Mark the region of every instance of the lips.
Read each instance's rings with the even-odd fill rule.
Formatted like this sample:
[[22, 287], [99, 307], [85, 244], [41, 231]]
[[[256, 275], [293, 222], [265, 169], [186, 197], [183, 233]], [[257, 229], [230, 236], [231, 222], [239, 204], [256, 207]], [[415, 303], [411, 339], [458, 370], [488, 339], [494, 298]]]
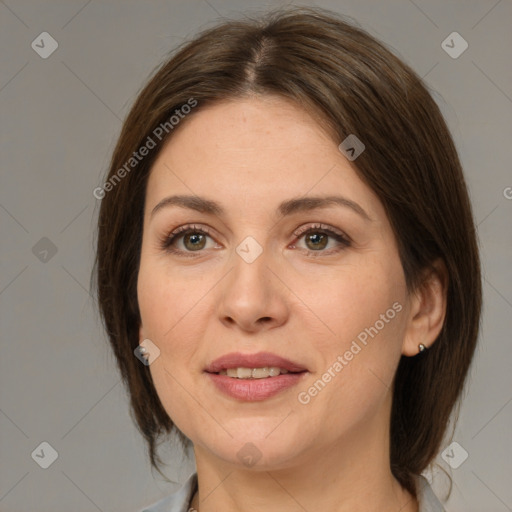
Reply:
[[297, 363], [276, 355], [269, 352], [262, 352], [254, 354], [230, 353], [224, 355], [208, 364], [203, 371], [209, 373], [219, 373], [220, 371], [235, 368], [253, 368], [276, 367], [287, 370], [288, 372], [295, 373], [304, 372], [308, 369]]

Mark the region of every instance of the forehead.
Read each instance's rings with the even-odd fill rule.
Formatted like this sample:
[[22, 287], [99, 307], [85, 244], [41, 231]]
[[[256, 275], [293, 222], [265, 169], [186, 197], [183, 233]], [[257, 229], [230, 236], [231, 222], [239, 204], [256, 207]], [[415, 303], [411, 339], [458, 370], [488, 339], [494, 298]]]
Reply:
[[223, 197], [230, 205], [254, 209], [258, 204], [281, 203], [283, 199], [300, 196], [339, 193], [358, 200], [368, 213], [377, 207], [378, 199], [357, 175], [353, 166], [339, 150], [336, 143], [328, 134], [328, 129], [322, 122], [291, 102], [278, 97], [254, 97], [221, 102], [198, 110], [180, 126], [162, 150], [152, 168], [147, 188], [148, 208], [152, 207], [168, 193], [181, 193]]
[[169, 142], [167, 148], [174, 149], [179, 145], [185, 151], [196, 150], [198, 156], [210, 151], [222, 152], [232, 160], [238, 154], [242, 160], [244, 152], [253, 157], [257, 154], [273, 156], [280, 152], [297, 150], [302, 147], [302, 152], [306, 151], [335, 146], [334, 140], [327, 135], [328, 125], [317, 116], [312, 116], [289, 100], [276, 96], [256, 96], [248, 98], [243, 98], [220, 102], [203, 108], [199, 105], [178, 129]]

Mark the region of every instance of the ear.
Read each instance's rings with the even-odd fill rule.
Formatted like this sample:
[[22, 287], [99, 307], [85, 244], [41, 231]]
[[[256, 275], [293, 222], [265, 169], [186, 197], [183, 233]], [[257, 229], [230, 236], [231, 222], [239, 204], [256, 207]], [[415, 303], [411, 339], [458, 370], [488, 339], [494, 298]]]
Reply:
[[411, 300], [408, 323], [402, 347], [402, 354], [406, 356], [416, 356], [419, 352], [419, 345], [423, 344], [427, 349], [434, 343], [442, 329], [446, 313], [446, 300], [448, 285], [448, 271], [443, 260], [439, 258], [432, 263], [433, 268], [425, 268], [422, 284], [411, 295]]

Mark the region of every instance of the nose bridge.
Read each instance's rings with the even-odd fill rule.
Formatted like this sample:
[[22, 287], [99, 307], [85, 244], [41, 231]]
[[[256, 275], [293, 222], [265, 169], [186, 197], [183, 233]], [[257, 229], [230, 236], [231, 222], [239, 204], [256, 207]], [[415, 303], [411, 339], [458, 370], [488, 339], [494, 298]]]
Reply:
[[224, 283], [219, 304], [219, 317], [224, 321], [228, 319], [246, 329], [253, 329], [258, 321], [263, 318], [268, 322], [272, 320], [273, 325], [283, 322], [287, 311], [285, 296], [282, 289], [270, 268], [272, 268], [272, 255], [270, 249], [263, 247], [254, 237], [248, 236], [240, 242], [233, 252], [230, 263], [233, 268]]
[[253, 236], [247, 236], [235, 249], [232, 259], [232, 263], [235, 267], [231, 278], [230, 287], [241, 297], [248, 295], [257, 298], [262, 303], [267, 295], [269, 287], [272, 286], [268, 275], [270, 272], [268, 267], [271, 257], [270, 250], [262, 246]]

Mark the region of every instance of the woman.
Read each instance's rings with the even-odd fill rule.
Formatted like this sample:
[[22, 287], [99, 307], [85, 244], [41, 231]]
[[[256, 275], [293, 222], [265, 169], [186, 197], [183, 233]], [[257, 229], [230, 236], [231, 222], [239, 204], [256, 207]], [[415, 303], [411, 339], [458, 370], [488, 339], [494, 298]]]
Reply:
[[123, 126], [101, 197], [96, 266], [100, 310], [123, 378], [129, 390], [133, 415], [148, 445], [151, 465], [159, 470], [158, 443], [174, 432], [185, 445], [192, 443], [197, 469], [180, 491], [144, 510], [151, 511], [321, 510], [331, 512], [365, 510], [420, 512], [444, 510], [422, 474], [442, 447], [450, 414], [459, 399], [476, 344], [481, 310], [480, 264], [471, 208], [458, 156], [440, 111], [417, 75], [371, 36], [331, 12], [302, 8], [275, 12], [260, 20], [227, 22], [201, 34], [164, 63], [141, 92]]

